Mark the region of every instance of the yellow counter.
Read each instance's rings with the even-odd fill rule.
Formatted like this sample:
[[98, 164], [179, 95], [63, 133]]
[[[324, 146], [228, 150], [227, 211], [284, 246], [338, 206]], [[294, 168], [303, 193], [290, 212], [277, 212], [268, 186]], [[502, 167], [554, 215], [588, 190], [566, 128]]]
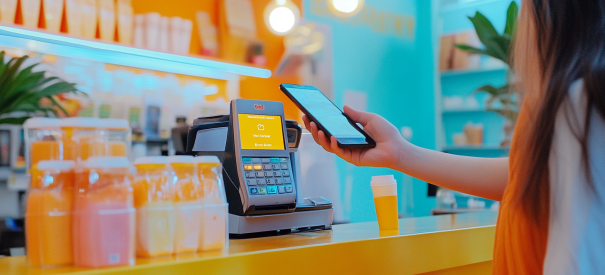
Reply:
[[20, 275], [71, 274], [118, 274], [122, 275], [149, 274], [400, 274], [490, 274], [497, 216], [496, 212], [488, 211], [473, 213], [401, 219], [399, 231], [390, 232], [380, 231], [376, 222], [370, 222], [339, 225], [334, 225], [332, 230], [299, 233], [259, 238], [230, 240], [229, 252], [201, 253], [150, 259], [137, 259], [135, 266], [100, 269], [95, 270], [70, 267], [43, 269], [28, 267], [25, 257], [0, 258], [0, 274]]

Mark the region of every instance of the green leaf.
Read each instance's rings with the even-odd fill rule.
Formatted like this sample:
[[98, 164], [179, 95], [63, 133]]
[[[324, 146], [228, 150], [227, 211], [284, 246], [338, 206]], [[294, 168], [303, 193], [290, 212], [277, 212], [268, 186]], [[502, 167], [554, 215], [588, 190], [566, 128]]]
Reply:
[[29, 116], [25, 116], [23, 117], [10, 117], [0, 118], [0, 124], [5, 124], [22, 125], [27, 119], [31, 118]]
[[517, 22], [519, 8], [516, 2], [512, 1], [508, 8], [507, 12], [507, 16], [505, 28], [504, 33], [510, 36], [512, 36], [515, 30]]
[[466, 51], [472, 54], [479, 54], [488, 55], [488, 54], [485, 50], [477, 48], [467, 45], [460, 44], [456, 44], [455, 47], [461, 50]]
[[[46, 97], [50, 99], [54, 106], [55, 106], [59, 109], [67, 116], [70, 114], [63, 108], [63, 107], [59, 102], [58, 103], [54, 97]], [[53, 108], [53, 110], [56, 116], [57, 115], [55, 110]]]
[[478, 37], [483, 44], [487, 46], [492, 38], [499, 35], [496, 30], [492, 23], [480, 12], [476, 12], [475, 17], [468, 17], [473, 24]]

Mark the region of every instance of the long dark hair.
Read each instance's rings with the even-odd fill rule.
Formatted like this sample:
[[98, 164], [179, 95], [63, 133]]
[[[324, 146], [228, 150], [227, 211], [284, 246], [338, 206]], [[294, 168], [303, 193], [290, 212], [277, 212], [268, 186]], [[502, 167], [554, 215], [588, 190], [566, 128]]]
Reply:
[[[583, 79], [587, 102], [584, 133], [576, 133], [576, 137], [581, 145], [583, 162], [588, 182], [592, 182], [590, 174], [588, 143], [587, 139], [592, 115], [592, 110], [596, 109], [601, 117], [605, 118], [605, 0], [525, 0], [522, 5], [514, 55], [515, 69], [526, 98], [531, 97], [535, 98], [537, 103], [531, 108], [531, 125], [528, 134], [526, 151], [529, 155], [523, 168], [526, 176], [524, 184], [519, 195], [519, 201], [528, 217], [542, 225], [548, 223], [549, 197], [549, 160], [555, 127], [556, 115], [568, 95], [571, 84], [576, 80]], [[571, 113], [566, 113], [569, 122]]]

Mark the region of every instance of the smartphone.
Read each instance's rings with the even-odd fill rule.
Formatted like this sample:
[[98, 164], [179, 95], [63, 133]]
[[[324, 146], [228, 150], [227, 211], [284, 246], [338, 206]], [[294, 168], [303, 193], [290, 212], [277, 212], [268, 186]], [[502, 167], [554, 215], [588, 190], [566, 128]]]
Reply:
[[310, 121], [315, 122], [319, 129], [323, 131], [328, 138], [335, 136], [339, 147], [348, 149], [365, 148], [372, 148], [376, 146], [376, 142], [319, 90], [315, 86], [288, 84], [280, 84], [280, 90], [284, 93], [300, 108]]

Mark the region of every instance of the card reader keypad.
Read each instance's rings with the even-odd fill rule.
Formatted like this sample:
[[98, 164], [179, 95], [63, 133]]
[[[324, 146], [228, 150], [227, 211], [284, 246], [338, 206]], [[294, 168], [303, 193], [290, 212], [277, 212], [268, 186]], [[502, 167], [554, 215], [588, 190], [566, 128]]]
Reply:
[[290, 158], [242, 158], [242, 162], [246, 184], [250, 195], [275, 195], [293, 193], [293, 182], [291, 178]]

